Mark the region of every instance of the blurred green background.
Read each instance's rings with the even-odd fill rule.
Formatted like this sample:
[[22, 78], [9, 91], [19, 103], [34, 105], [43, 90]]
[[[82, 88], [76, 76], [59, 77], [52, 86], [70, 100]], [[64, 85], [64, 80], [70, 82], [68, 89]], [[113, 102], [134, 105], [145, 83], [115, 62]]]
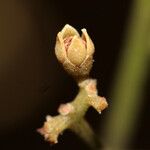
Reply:
[[101, 149], [150, 149], [150, 121], [149, 117], [150, 111], [149, 102], [150, 92], [150, 0], [119, 0], [101, 1], [97, 0], [93, 1], [44, 0], [1, 0], [0, 3], [0, 150], [15, 149], [35, 149], [39, 150], [50, 149], [89, 149], [84, 142], [68, 130], [60, 137], [57, 145], [50, 147], [36, 131], [37, 128], [41, 127], [44, 120], [47, 114], [56, 115], [59, 104], [67, 102], [73, 99], [77, 92], [77, 86], [73, 80], [62, 68], [57, 61], [54, 52], [55, 38], [58, 31], [67, 23], [73, 26], [79, 30], [85, 27], [90, 35], [96, 47], [95, 60], [91, 76], [97, 78], [99, 94], [106, 97], [110, 107], [100, 115], [91, 108], [87, 113], [86, 117], [96, 133], [102, 144]]

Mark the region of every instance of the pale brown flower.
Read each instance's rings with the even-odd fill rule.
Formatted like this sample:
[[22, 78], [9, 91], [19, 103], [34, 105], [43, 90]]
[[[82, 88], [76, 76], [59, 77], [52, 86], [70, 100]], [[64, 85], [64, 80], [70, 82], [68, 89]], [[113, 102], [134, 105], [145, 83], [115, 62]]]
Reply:
[[94, 45], [87, 32], [86, 29], [82, 29], [82, 34], [81, 38], [79, 34], [76, 30], [76, 29], [71, 26], [67, 24], [57, 35], [55, 50], [55, 53], [59, 61], [60, 62], [61, 62], [66, 70], [71, 74], [75, 76], [84, 76], [88, 74], [92, 66], [93, 61]]

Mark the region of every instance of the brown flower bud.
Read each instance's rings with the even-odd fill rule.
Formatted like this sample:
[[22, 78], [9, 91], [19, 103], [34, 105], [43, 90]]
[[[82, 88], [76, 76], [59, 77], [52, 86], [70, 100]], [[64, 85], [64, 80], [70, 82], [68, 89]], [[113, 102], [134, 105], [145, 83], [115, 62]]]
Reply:
[[87, 77], [92, 67], [93, 60], [94, 46], [94, 45], [87, 32], [86, 29], [82, 29], [82, 36], [80, 37], [79, 33], [71, 26], [67, 24], [58, 34], [57, 36], [55, 50], [56, 57], [58, 58], [59, 62], [63, 64], [65, 71], [66, 69], [68, 73], [79, 79]]

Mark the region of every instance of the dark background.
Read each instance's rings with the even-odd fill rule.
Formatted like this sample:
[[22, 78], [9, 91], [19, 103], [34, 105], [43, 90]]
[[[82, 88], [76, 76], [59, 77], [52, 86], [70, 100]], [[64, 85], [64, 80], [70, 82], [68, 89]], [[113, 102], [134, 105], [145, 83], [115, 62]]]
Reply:
[[[28, 149], [45, 150], [52, 149], [56, 150], [61, 149], [88, 149], [84, 142], [68, 130], [63, 135], [59, 137], [59, 143], [51, 147], [43, 139], [36, 131], [37, 128], [41, 127], [47, 114], [56, 115], [58, 105], [69, 101], [77, 94], [77, 88], [75, 83], [71, 77], [64, 71], [57, 61], [54, 52], [55, 39], [57, 32], [61, 30], [63, 26], [67, 23], [73, 26], [80, 32], [80, 29], [85, 27], [90, 35], [95, 44], [96, 49], [95, 56], [95, 61], [91, 76], [98, 79], [98, 88], [101, 95], [108, 97], [108, 102], [112, 105], [114, 104], [109, 99], [109, 95], [114, 77], [119, 58], [128, 23], [129, 16], [132, 5], [132, 0], [114, 0], [104, 1], [96, 0], [92, 1], [78, 0], [74, 1], [62, 0], [11, 0], [1, 0], [0, 3], [0, 149], [3, 150], [14, 149], [18, 150], [20, 149], [24, 150]], [[150, 149], [150, 132], [149, 128], [150, 124], [149, 117], [150, 112], [149, 107], [150, 102], [148, 101], [150, 85], [150, 78], [145, 86], [143, 104], [138, 120], [138, 124], [135, 135], [129, 145], [128, 144], [129, 149]], [[89, 109], [86, 117], [96, 132], [102, 123], [104, 118], [107, 117], [108, 109], [100, 116], [95, 110]]]

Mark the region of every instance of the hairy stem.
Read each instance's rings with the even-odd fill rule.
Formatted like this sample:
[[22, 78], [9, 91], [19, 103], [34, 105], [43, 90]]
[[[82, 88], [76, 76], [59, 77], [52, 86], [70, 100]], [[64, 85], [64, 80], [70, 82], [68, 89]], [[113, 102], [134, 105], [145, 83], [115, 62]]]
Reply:
[[66, 129], [70, 129], [79, 135], [88, 145], [92, 147], [96, 147], [96, 142], [94, 138], [94, 133], [88, 123], [84, 120], [84, 116], [89, 107], [91, 106], [99, 112], [100, 112], [105, 109], [108, 105], [105, 98], [97, 95], [96, 80], [91, 79], [87, 79], [79, 83], [79, 92], [78, 94], [72, 102], [65, 104], [61, 104], [59, 108], [58, 109], [59, 115], [53, 117], [51, 116], [47, 116], [45, 121], [43, 127], [37, 130], [45, 137], [45, 139], [51, 143], [57, 143], [59, 134], [60, 134]]
[[92, 129], [89, 125], [87, 121], [84, 119], [80, 119], [80, 121], [78, 122], [79, 123], [74, 125], [73, 123], [72, 126], [69, 128], [78, 135], [87, 143], [88, 143], [89, 146], [93, 149], [97, 148], [96, 147], [95, 135]]

